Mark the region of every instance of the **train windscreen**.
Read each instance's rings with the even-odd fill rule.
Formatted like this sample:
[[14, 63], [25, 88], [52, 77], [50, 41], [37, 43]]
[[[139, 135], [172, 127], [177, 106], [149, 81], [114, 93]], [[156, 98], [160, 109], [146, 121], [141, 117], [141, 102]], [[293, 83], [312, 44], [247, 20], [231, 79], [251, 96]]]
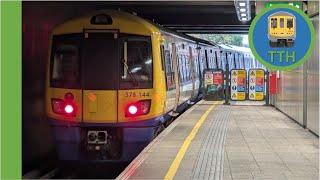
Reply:
[[152, 56], [151, 43], [150, 38], [144, 37], [124, 37], [121, 42], [120, 49], [120, 57], [122, 63], [120, 63], [120, 89], [135, 89], [152, 88], [152, 79], [153, 65]]
[[151, 41], [150, 37], [121, 35], [121, 37], [117, 37], [114, 33], [87, 33], [81, 34], [57, 35], [53, 37], [51, 59], [51, 77], [50, 86], [58, 88], [93, 90], [114, 90], [119, 88], [122, 89], [135, 89], [152, 88], [153, 68]]
[[284, 28], [284, 18], [280, 18], [280, 28]]
[[66, 35], [56, 36], [53, 37], [53, 43], [51, 57], [51, 84], [50, 82], [51, 87], [62, 88], [80, 88], [80, 35], [74, 35], [76, 34], [72, 35], [64, 36]]

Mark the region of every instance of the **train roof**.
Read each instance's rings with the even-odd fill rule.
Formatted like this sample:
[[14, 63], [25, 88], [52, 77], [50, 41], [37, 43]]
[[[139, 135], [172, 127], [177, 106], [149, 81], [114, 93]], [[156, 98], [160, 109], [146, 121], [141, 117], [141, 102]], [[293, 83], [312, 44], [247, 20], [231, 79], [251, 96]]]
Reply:
[[[53, 30], [53, 34], [61, 34], [76, 33], [80, 33], [84, 31], [84, 29], [96, 30], [98, 26], [98, 28], [102, 30], [107, 30], [111, 29], [116, 30], [121, 30], [121, 33], [125, 33], [143, 35], [150, 35], [153, 33], [161, 33], [158, 27], [148, 22], [142, 18], [122, 11], [110, 10], [98, 10], [100, 11], [95, 11], [79, 17], [72, 18], [65, 22], [56, 26]], [[94, 20], [98, 19], [98, 21]]]
[[202, 39], [198, 38], [182, 33], [180, 33], [176, 31], [169, 29], [166, 28], [159, 24], [153, 22], [148, 19], [144, 19], [147, 21], [157, 27], [162, 31], [166, 33], [173, 34], [189, 40], [191, 40], [203, 45], [207, 45], [214, 46], [217, 48], [219, 47], [214, 43], [207, 40]]
[[219, 46], [221, 50], [225, 51], [234, 52], [239, 52], [252, 54], [251, 49], [247, 47], [236, 46], [234, 45], [222, 44], [218, 44], [218, 46]]
[[270, 17], [279, 16], [291, 16], [296, 17], [291, 13], [283, 11], [278, 11], [280, 12], [276, 12], [270, 15], [269, 14], [269, 19]]
[[[56, 26], [53, 30], [53, 34], [62, 34], [75, 33], [79, 33], [83, 32], [83, 29], [93, 29], [97, 27], [97, 25], [103, 29], [107, 29], [121, 27], [121, 32], [128, 33], [146, 35], [150, 35], [153, 33], [159, 33], [163, 32], [177, 36], [184, 39], [198, 43], [203, 45], [216, 46], [216, 45], [208, 41], [201, 39], [197, 38], [165, 28], [162, 26], [142, 17], [122, 11], [110, 10], [98, 10], [100, 11], [95, 11], [87, 14], [80, 17], [70, 19], [63, 23]], [[92, 19], [99, 15], [105, 15], [106, 17], [111, 19], [109, 24], [92, 24]]]

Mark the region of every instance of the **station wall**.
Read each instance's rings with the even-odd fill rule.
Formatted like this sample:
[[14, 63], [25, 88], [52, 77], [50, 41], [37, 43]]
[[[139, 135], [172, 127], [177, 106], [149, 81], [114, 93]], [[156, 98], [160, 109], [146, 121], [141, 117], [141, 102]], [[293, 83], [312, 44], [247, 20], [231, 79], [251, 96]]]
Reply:
[[317, 12], [312, 11], [311, 19], [313, 23], [315, 30], [315, 44], [314, 51], [311, 57], [305, 64], [301, 66], [297, 69], [293, 71], [287, 72], [280, 72], [278, 80], [278, 94], [270, 97], [271, 99], [271, 103], [275, 105], [278, 109], [286, 114], [296, 121], [300, 124], [304, 126], [314, 133], [319, 135], [319, 11], [318, 7], [319, 5], [316, 1], [316, 5], [312, 4], [317, 8]]
[[275, 106], [280, 110], [301, 124], [303, 124], [303, 67], [301, 66], [296, 70], [288, 72], [280, 72], [279, 78], [278, 81], [278, 94], [276, 95], [276, 99], [274, 103]]
[[315, 49], [313, 53], [312, 57], [307, 63], [307, 115], [307, 125], [306, 123], [307, 128], [308, 128], [314, 132], [319, 135], [319, 15], [312, 17], [312, 19], [316, 32], [315, 45]]

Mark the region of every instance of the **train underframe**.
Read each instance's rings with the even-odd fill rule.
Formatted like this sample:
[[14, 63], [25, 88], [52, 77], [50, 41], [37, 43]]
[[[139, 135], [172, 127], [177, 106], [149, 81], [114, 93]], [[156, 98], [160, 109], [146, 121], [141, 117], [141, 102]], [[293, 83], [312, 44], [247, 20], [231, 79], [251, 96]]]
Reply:
[[[81, 161], [126, 162], [132, 160], [155, 136], [158, 128], [161, 124], [161, 118], [155, 118], [150, 120], [146, 120], [141, 122], [129, 123], [124, 123], [120, 125], [112, 124], [101, 124], [66, 122], [60, 120], [50, 119], [53, 131], [56, 148], [59, 160], [68, 161]], [[96, 141], [91, 139], [95, 132], [97, 136]]]
[[[75, 122], [60, 120], [49, 118], [52, 127], [58, 159], [61, 161], [74, 162], [76, 163], [81, 162], [87, 162], [124, 163], [129, 162], [137, 156], [161, 131], [172, 122], [173, 117], [167, 114], [161, 116], [146, 120], [136, 122], [116, 123], [91, 123]], [[179, 104], [177, 111], [181, 113], [189, 106], [186, 102], [180, 105]], [[95, 133], [97, 136], [96, 141], [91, 139], [90, 133]]]

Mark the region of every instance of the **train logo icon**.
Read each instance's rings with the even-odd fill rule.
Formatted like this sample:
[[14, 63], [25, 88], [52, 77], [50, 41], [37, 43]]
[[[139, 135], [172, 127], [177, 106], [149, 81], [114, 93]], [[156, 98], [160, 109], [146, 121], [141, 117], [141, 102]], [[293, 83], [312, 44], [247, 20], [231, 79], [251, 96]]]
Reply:
[[270, 47], [293, 47], [296, 36], [296, 20], [295, 16], [291, 13], [281, 11], [273, 14], [268, 17], [268, 35], [269, 43]]
[[311, 56], [314, 49], [315, 39], [315, 29], [309, 17], [300, 9], [287, 5], [275, 5], [261, 10], [261, 12], [256, 15], [249, 28], [249, 45], [255, 58], [269, 69], [274, 70], [278, 70], [289, 71], [295, 69], [305, 62]]

